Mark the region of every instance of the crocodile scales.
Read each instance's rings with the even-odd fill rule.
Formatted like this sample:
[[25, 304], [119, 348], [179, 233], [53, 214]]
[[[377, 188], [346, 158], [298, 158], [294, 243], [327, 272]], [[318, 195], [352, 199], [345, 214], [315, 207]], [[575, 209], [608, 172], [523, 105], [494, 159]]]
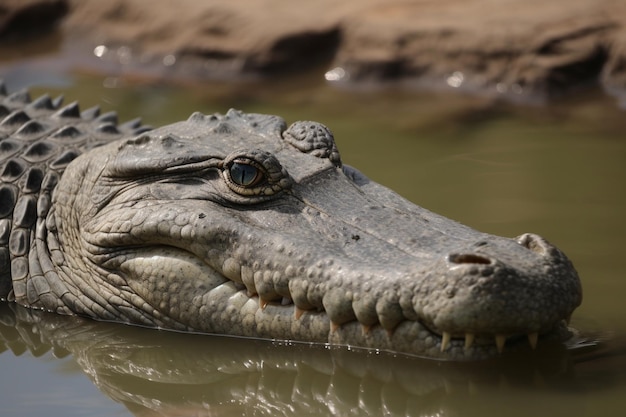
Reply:
[[66, 105], [46, 95], [32, 101], [26, 89], [9, 95], [2, 85], [0, 97], [0, 298], [32, 308], [166, 329], [352, 346], [393, 351], [432, 358], [463, 360], [492, 357], [507, 349], [535, 347], [539, 338], [566, 337], [566, 322], [583, 298], [580, 280], [571, 262], [562, 252], [538, 235], [526, 234], [510, 239], [482, 233], [421, 208], [342, 163], [331, 131], [321, 123], [301, 121], [288, 126], [280, 117], [229, 111], [225, 115], [193, 113], [188, 120], [150, 130], [137, 119], [118, 126], [116, 113], [101, 114], [97, 106], [81, 112], [77, 103]]

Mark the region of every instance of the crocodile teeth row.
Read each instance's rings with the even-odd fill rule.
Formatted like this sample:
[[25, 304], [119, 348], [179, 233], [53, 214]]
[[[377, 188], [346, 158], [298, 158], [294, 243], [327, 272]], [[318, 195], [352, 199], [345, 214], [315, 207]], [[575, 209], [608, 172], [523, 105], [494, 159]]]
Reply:
[[[495, 344], [499, 353], [503, 352], [507, 336], [503, 334], [495, 334]], [[443, 331], [441, 343], [441, 350], [442, 352], [446, 350], [450, 344], [451, 340], [451, 333]], [[536, 332], [526, 334], [532, 350], [536, 348], [538, 341], [538, 333]], [[465, 333], [465, 339], [464, 348], [467, 349], [471, 348], [475, 339], [475, 335], [472, 333]], [[302, 316], [306, 311], [295, 306], [295, 319], [298, 320]], [[293, 304], [293, 300], [288, 297], [282, 297], [280, 305], [284, 306]], [[264, 310], [269, 303], [269, 301], [259, 297], [259, 307]], [[331, 321], [331, 331], [334, 332], [340, 327], [340, 325]], [[365, 334], [369, 333], [371, 326], [363, 325], [363, 333]]]
[[[507, 336], [503, 334], [496, 334], [495, 337], [495, 344], [497, 349], [499, 353], [503, 352], [506, 341]], [[451, 334], [448, 332], [443, 332], [442, 336], [441, 345], [441, 352], [445, 351], [449, 345], [451, 340]], [[538, 335], [537, 331], [532, 333], [528, 333], [527, 335], [529, 343], [532, 349], [536, 348], [538, 340]], [[474, 333], [465, 333], [465, 341], [464, 348], [469, 349], [473, 345], [475, 337]]]

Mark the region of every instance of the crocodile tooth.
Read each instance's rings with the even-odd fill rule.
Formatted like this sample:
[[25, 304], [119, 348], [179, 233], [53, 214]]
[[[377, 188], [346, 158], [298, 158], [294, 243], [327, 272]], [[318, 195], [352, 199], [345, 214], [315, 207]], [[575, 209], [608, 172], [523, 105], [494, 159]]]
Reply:
[[495, 337], [495, 341], [498, 352], [498, 353], [502, 353], [504, 349], [505, 341], [506, 343], [506, 335], [501, 334], [497, 334]]
[[337, 330], [340, 326], [341, 325], [331, 321], [330, 323], [330, 327], [331, 333], [333, 333], [337, 331]]
[[451, 335], [449, 332], [443, 332], [442, 336], [441, 345], [441, 352], [445, 351], [449, 344], [450, 343]]
[[305, 310], [298, 308], [300, 307], [295, 306], [295, 320], [299, 320], [302, 316], [304, 314]]
[[536, 349], [537, 344], [538, 340], [538, 333], [536, 332], [532, 333], [530, 333], [526, 336], [528, 336], [528, 340], [530, 345], [533, 350]]
[[269, 303], [269, 301], [267, 300], [262, 299], [264, 298], [259, 297], [259, 305], [262, 310], [264, 310]]
[[369, 334], [372, 328], [372, 325], [367, 325], [363, 324], [361, 325], [362, 329], [362, 333], [364, 336]]
[[474, 342], [475, 336], [473, 333], [466, 333], [465, 336], [465, 342], [464, 349], [468, 349], [472, 346]]

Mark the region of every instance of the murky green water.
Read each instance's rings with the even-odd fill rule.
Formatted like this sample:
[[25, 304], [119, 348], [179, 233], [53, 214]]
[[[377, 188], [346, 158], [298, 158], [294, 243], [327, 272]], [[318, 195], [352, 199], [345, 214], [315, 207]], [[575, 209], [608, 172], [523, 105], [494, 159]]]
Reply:
[[589, 93], [544, 107], [520, 108], [492, 101], [444, 94], [421, 94], [398, 91], [339, 91], [328, 87], [313, 77], [255, 84], [182, 84], [166, 86], [131, 78], [109, 78], [68, 72], [56, 66], [19, 61], [0, 69], [0, 73], [13, 88], [35, 83], [34, 92], [51, 91], [88, 105], [101, 104], [105, 110], [116, 108], [124, 120], [141, 114], [147, 123], [158, 125], [186, 118], [192, 111], [213, 112], [235, 107], [250, 112], [276, 113], [291, 121], [310, 118], [327, 124], [334, 131], [344, 161], [424, 207], [488, 232], [512, 237], [528, 231], [540, 233], [564, 250], [574, 262], [583, 280], [585, 301], [573, 318], [573, 326], [605, 341], [599, 346], [564, 351], [557, 346], [543, 346], [531, 355], [507, 356], [497, 361], [462, 365], [307, 346], [284, 346], [273, 343], [218, 337], [184, 335], [47, 315], [33, 316], [18, 308], [17, 314], [2, 304], [0, 332], [5, 350], [0, 356], [0, 400], [2, 415], [23, 416], [128, 416], [348, 415], [431, 416], [621, 416], [626, 410], [626, 302], [626, 280], [621, 268], [626, 227], [626, 114], [600, 93]]

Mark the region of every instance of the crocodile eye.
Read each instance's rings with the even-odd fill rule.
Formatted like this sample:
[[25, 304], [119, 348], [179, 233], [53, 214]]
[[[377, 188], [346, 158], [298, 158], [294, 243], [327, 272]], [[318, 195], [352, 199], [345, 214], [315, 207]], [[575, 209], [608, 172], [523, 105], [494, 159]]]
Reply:
[[263, 180], [264, 176], [262, 172], [256, 167], [250, 164], [234, 161], [229, 168], [230, 179], [231, 178], [233, 182], [240, 186], [247, 187], [253, 186], [257, 184]]
[[250, 150], [240, 150], [233, 152], [225, 158], [221, 164], [222, 176], [226, 185], [236, 194], [246, 198], [242, 199], [232, 194], [229, 197], [239, 203], [254, 203], [270, 197], [290, 187], [292, 182], [291, 178], [278, 161], [271, 153], [256, 149]]

